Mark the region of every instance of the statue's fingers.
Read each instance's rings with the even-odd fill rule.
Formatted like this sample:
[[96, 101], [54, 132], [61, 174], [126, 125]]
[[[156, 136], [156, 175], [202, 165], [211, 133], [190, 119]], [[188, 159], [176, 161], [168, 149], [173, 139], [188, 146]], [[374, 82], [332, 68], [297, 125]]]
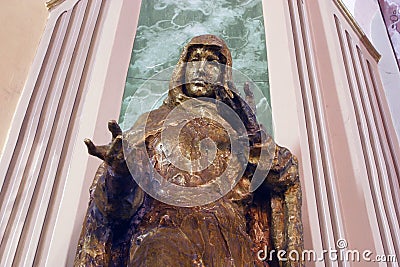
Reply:
[[238, 91], [235, 85], [232, 81], [228, 81], [228, 88], [229, 90], [228, 89], [229, 92], [228, 94], [232, 99], [234, 96], [233, 92], [238, 93]]
[[245, 94], [248, 95], [250, 94], [253, 95], [253, 93], [250, 88], [249, 82], [247, 82], [249, 81], [245, 82], [243, 87], [244, 89]]
[[110, 148], [106, 156], [106, 158], [111, 159], [121, 159], [121, 155], [123, 155], [122, 150], [122, 137], [123, 136], [119, 135], [117, 136], [116, 136], [112, 143]]
[[221, 86], [217, 86], [215, 92], [217, 100], [223, 101], [222, 100], [225, 98], [223, 92], [223, 87]]
[[95, 156], [103, 160], [104, 160], [105, 157], [103, 156], [105, 155], [103, 147], [96, 147], [90, 139], [86, 138], [84, 141], [85, 145], [86, 144], [88, 151], [89, 154], [93, 156]]
[[124, 159], [124, 155], [122, 145], [122, 136], [120, 135], [114, 139], [106, 156], [106, 161], [108, 165], [113, 166], [111, 167], [115, 169], [113, 170], [121, 173], [124, 173], [129, 172]]
[[234, 105], [236, 107], [237, 113], [245, 125], [246, 128], [250, 133], [255, 132], [259, 130], [259, 126], [254, 112], [246, 101], [242, 99], [240, 95], [234, 93], [234, 96], [233, 101], [235, 102]]
[[217, 99], [221, 101], [230, 107], [234, 109], [235, 109], [235, 104], [232, 98], [233, 97], [230, 97], [224, 87], [219, 87], [216, 93], [217, 97], [218, 97]]
[[116, 121], [114, 120], [110, 120], [108, 123], [108, 128], [109, 130], [112, 134], [113, 141], [118, 135], [122, 135], [122, 131], [120, 127]]
[[245, 95], [245, 100], [250, 107], [255, 113], [256, 111], [256, 106], [255, 104], [253, 91], [251, 90], [249, 82], [245, 82], [243, 87]]

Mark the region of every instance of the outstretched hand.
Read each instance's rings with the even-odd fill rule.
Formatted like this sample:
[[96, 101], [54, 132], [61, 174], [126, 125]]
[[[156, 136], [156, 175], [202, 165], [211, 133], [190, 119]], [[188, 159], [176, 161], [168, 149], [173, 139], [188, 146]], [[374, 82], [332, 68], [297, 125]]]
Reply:
[[112, 140], [110, 144], [106, 145], [97, 146], [93, 144], [93, 142], [89, 139], [85, 139], [84, 141], [87, 147], [89, 154], [99, 158], [105, 161], [105, 162], [111, 169], [115, 175], [125, 175], [129, 173], [124, 156], [122, 142], [122, 131], [118, 124], [115, 120], [110, 120], [108, 123], [108, 128], [112, 135]]
[[216, 99], [223, 102], [234, 110], [240, 118], [245, 126], [249, 137], [252, 143], [259, 141], [261, 131], [261, 127], [258, 123], [256, 117], [254, 107], [253, 108], [250, 106], [254, 106], [254, 99], [252, 99], [253, 95], [248, 82], [244, 83], [244, 91], [246, 95], [246, 100], [250, 103], [248, 103], [236, 92], [233, 82], [228, 83], [229, 88], [234, 90], [227, 91], [224, 87], [218, 88], [216, 92]]

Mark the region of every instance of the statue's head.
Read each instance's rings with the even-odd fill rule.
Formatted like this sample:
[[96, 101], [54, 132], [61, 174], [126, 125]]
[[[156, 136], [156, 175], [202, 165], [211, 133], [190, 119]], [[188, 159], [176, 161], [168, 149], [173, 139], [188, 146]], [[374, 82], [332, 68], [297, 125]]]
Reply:
[[216, 87], [221, 86], [226, 87], [232, 76], [231, 72], [232, 60], [230, 52], [224, 41], [215, 35], [202, 35], [193, 38], [184, 48], [170, 81], [170, 87], [169, 96], [165, 103], [172, 105], [176, 105], [189, 98], [196, 97], [214, 97], [215, 93]]
[[188, 52], [185, 71], [185, 83], [183, 87], [183, 93], [188, 96], [193, 97], [211, 97], [215, 96], [215, 87], [223, 85], [225, 65], [226, 61], [225, 57], [220, 52], [220, 47], [214, 46], [209, 46], [200, 45], [196, 46], [191, 46]]

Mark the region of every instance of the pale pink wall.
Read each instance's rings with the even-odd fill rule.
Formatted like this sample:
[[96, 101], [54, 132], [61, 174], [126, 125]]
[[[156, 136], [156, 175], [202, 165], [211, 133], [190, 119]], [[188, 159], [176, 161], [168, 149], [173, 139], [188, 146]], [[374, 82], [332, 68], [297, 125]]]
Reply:
[[0, 67], [0, 151], [2, 151], [14, 112], [29, 71], [32, 62], [44, 29], [48, 12], [45, 6], [45, 0], [30, 0], [28, 1], [1, 1], [0, 7]]
[[385, 93], [387, 97], [390, 110], [392, 116], [398, 139], [400, 140], [400, 105], [398, 105], [400, 98], [400, 92], [399, 88], [400, 80], [400, 74], [386, 30], [384, 22], [379, 9], [378, 0], [342, 0], [359, 25], [377, 50], [382, 56], [378, 65]]

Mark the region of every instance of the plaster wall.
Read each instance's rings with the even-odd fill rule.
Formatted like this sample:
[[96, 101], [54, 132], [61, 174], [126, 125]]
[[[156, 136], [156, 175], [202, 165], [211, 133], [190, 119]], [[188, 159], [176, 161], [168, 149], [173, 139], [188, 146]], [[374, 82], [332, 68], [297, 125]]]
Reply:
[[344, 3], [362, 29], [374, 46], [382, 56], [378, 65], [385, 93], [387, 97], [390, 110], [398, 139], [400, 135], [400, 106], [397, 104], [400, 99], [400, 92], [399, 88], [400, 80], [400, 74], [393, 51], [379, 7], [377, 0], [343, 0]]
[[0, 151], [2, 151], [7, 135], [16, 107], [27, 77], [31, 64], [33, 60], [41, 37], [44, 29], [48, 13], [43, 0], [32, 0], [28, 1], [3, 1], [0, 5], [0, 38], [1, 42], [0, 47], [0, 123], [1, 127], [0, 131]]
[[[316, 68], [311, 74], [316, 77], [315, 86], [320, 88], [322, 109], [319, 111], [325, 116], [327, 138], [331, 159], [326, 165], [334, 171], [330, 182], [337, 185], [326, 191], [331, 195], [330, 202], [336, 204], [329, 207], [338, 215], [332, 219], [335, 239], [345, 238], [348, 242], [349, 248], [370, 249], [379, 254], [394, 254], [398, 249], [397, 237], [399, 230], [396, 215], [398, 184], [396, 171], [397, 165], [396, 161], [399, 146], [396, 142], [396, 134], [390, 121], [390, 114], [394, 121], [397, 115], [391, 110], [391, 115], [385, 108], [396, 100], [388, 97], [388, 88], [381, 84], [379, 80], [382, 76], [381, 62], [377, 64], [371, 48], [351, 23], [346, 23], [352, 19], [341, 15], [347, 12], [338, 12], [335, 6], [340, 7], [340, 1], [320, 1], [316, 2], [307, 2], [310, 34], [310, 39], [315, 57], [314, 63]], [[351, 266], [366, 266], [366, 262], [352, 263]], [[378, 32], [383, 39], [385, 32], [384, 28]], [[368, 64], [371, 68], [369, 72], [365, 71]], [[379, 112], [378, 105], [385, 107]], [[367, 11], [364, 16], [372, 16]], [[365, 7], [371, 6], [365, 1]], [[390, 126], [385, 130], [385, 124]], [[374, 31], [369, 32], [371, 37]]]

